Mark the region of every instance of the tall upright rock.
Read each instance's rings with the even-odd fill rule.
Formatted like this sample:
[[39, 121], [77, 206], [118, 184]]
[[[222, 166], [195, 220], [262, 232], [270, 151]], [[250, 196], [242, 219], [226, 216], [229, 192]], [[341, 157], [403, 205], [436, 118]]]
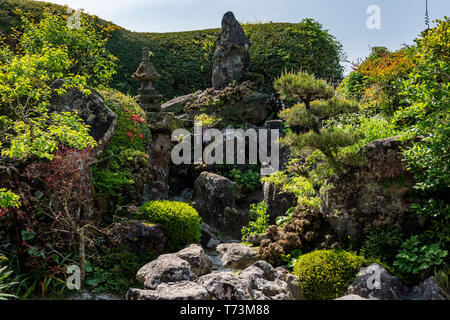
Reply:
[[215, 90], [221, 90], [223, 89], [234, 80], [239, 80], [245, 72], [246, 72], [250, 62], [250, 41], [246, 35], [232, 12], [228, 12], [223, 16], [222, 23], [222, 30], [218, 37], [218, 41], [213, 61], [212, 85]]

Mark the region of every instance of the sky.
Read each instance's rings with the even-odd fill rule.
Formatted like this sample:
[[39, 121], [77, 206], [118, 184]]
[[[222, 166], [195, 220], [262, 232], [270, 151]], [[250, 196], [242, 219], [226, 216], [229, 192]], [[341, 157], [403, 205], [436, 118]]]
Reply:
[[[319, 22], [334, 36], [341, 42], [349, 61], [355, 61], [359, 58], [365, 58], [370, 52], [370, 47], [377, 46], [384, 46], [392, 50], [400, 49], [403, 44], [412, 44], [414, 39], [425, 29], [425, 0], [220, 0], [75, 0], [54, 0], [49, 2], [66, 5], [74, 9], [84, 9], [85, 13], [94, 14], [129, 30], [143, 32], [166, 32], [196, 30], [220, 27], [223, 14], [231, 10], [240, 22], [298, 22], [305, 18], [312, 18]], [[430, 20], [441, 19], [446, 15], [450, 17], [450, 0], [428, 0], [428, 5]], [[379, 20], [372, 20], [374, 11], [367, 12], [368, 8], [374, 5], [379, 8]], [[367, 25], [368, 20], [375, 23], [379, 21], [379, 28], [369, 29]], [[346, 72], [350, 71], [350, 64], [345, 62]]]

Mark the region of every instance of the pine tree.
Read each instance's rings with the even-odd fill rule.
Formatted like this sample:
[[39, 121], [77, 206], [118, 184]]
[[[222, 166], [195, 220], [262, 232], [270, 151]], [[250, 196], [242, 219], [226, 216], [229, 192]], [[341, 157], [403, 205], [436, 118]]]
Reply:
[[287, 134], [282, 143], [291, 147], [294, 153], [300, 153], [306, 149], [313, 151], [318, 150], [324, 155], [332, 167], [336, 170], [341, 170], [341, 165], [338, 159], [338, 152], [340, 148], [355, 144], [360, 138], [357, 133], [347, 131], [336, 125], [331, 125], [332, 120], [341, 115], [352, 113], [358, 111], [359, 107], [357, 102], [342, 99], [336, 96], [333, 87], [324, 80], [320, 79], [316, 79], [314, 75], [302, 72], [296, 73], [287, 73], [283, 75], [275, 81], [274, 86], [280, 95], [281, 99], [288, 103], [295, 104], [291, 107], [280, 112], [280, 117], [285, 120], [288, 126], [296, 129], [296, 132], [292, 131]]

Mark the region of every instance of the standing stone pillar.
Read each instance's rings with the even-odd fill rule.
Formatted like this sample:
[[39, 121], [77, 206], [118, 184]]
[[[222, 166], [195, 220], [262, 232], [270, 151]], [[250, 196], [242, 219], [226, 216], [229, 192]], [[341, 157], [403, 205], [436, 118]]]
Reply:
[[228, 86], [234, 80], [239, 81], [243, 75], [247, 70], [250, 63], [250, 41], [241, 26], [236, 19], [232, 12], [226, 12], [222, 20], [221, 32], [218, 37], [217, 45], [213, 59], [212, 85], [215, 90], [221, 90]]

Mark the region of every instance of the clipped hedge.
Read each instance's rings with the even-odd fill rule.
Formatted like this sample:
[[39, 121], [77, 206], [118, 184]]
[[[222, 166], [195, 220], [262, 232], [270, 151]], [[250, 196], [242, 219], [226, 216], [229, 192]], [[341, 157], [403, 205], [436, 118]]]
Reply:
[[345, 293], [351, 283], [352, 283], [359, 268], [363, 267], [366, 263], [365, 259], [352, 253], [341, 250], [317, 250], [310, 253], [300, 256], [295, 263], [293, 273], [299, 277], [300, 285], [306, 298], [313, 300], [320, 300], [333, 299], [338, 297]]
[[[141, 48], [147, 45], [152, 53], [151, 61], [162, 76], [161, 80], [155, 81], [154, 85], [164, 96], [165, 100], [199, 90], [211, 87], [212, 60], [216, 45], [216, 41], [220, 28], [193, 31], [162, 33], [142, 33], [132, 32], [100, 19], [96, 18], [97, 24], [110, 33], [107, 48], [114, 56], [119, 57], [117, 73], [113, 79], [111, 86], [123, 92], [137, 94], [138, 82], [131, 79], [131, 75], [137, 68], [141, 60]], [[243, 28], [252, 43], [250, 51], [251, 61], [246, 80], [254, 80], [262, 91], [273, 92], [272, 82], [286, 70], [303, 70], [334, 83], [339, 82], [343, 76], [343, 69], [340, 63], [342, 56], [342, 46], [321, 24], [311, 19], [306, 19], [298, 23], [265, 23], [243, 24]], [[5, 0], [0, 3], [0, 13], [6, 12], [4, 16], [0, 14], [1, 28], [8, 33], [12, 27], [20, 27], [19, 16], [13, 13], [14, 8], [21, 8], [23, 12], [28, 12], [37, 19], [45, 6], [43, 2], [12, 0]], [[63, 6], [51, 5], [59, 10], [65, 10]], [[218, 27], [221, 21], [217, 21]]]
[[168, 246], [170, 251], [175, 251], [190, 243], [199, 243], [201, 232], [201, 219], [196, 209], [185, 203], [176, 201], [160, 200], [147, 202], [140, 207], [138, 217], [147, 220], [151, 222], [160, 224], [168, 237]]

